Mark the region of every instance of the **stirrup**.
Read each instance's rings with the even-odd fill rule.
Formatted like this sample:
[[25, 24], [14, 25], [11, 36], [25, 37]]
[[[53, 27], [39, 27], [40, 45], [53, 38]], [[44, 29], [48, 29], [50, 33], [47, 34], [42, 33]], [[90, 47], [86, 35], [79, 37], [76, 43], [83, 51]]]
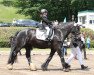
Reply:
[[46, 41], [51, 41], [51, 39], [50, 38], [46, 38]]

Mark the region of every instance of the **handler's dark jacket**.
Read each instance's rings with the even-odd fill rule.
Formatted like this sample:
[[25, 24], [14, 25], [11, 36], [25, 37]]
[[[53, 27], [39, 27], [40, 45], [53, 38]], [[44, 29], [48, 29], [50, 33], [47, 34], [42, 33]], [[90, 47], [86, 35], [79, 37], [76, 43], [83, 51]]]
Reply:
[[81, 41], [81, 37], [73, 35], [72, 36], [71, 43], [71, 47], [75, 47], [75, 48], [80, 45]]
[[45, 28], [47, 26], [51, 28], [52, 24], [52, 22], [48, 20], [47, 16], [41, 16], [43, 28]]

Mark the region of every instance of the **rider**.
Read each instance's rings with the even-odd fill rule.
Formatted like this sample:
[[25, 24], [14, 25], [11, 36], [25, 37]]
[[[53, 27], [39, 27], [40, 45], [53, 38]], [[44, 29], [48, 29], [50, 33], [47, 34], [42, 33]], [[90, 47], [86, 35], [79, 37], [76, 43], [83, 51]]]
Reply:
[[48, 20], [47, 16], [48, 12], [46, 9], [41, 9], [41, 13], [40, 16], [42, 20], [42, 29], [45, 30], [46, 30], [48, 26], [50, 29], [50, 33], [49, 31], [47, 40], [50, 40], [51, 35], [52, 35], [51, 31], [52, 27], [51, 29], [52, 25], [52, 22]]

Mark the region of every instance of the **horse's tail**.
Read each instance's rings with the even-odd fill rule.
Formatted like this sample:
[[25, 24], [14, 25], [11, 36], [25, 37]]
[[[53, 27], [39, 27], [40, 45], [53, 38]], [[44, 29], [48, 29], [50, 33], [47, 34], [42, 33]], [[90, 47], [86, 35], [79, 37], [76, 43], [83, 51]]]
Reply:
[[20, 31], [17, 31], [14, 36], [17, 36]]
[[8, 43], [12, 43], [13, 42], [20, 31], [17, 31], [14, 36], [11, 36], [10, 38], [10, 42]]

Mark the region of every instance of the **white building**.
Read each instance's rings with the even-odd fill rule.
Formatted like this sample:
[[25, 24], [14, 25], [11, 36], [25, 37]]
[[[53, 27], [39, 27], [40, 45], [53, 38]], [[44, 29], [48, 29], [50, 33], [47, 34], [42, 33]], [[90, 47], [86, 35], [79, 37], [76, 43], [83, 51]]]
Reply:
[[78, 24], [82, 24], [83, 25], [87, 28], [93, 29], [94, 31], [94, 11], [87, 10], [85, 11], [78, 12]]

